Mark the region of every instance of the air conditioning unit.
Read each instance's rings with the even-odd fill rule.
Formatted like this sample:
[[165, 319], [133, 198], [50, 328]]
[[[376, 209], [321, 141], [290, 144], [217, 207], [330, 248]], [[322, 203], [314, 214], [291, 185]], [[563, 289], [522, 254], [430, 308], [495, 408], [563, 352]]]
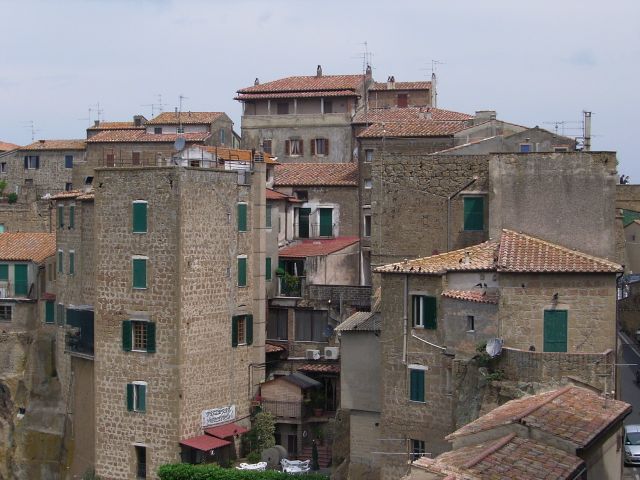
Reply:
[[320, 358], [320, 350], [314, 349], [307, 349], [306, 352], [306, 359], [311, 360], [319, 360]]
[[332, 360], [337, 360], [339, 357], [339, 347], [325, 347], [324, 352], [325, 359]]

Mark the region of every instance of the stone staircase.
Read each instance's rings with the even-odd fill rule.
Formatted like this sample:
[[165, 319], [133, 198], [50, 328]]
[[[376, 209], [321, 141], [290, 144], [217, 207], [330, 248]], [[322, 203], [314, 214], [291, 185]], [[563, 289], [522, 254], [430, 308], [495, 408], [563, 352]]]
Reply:
[[[332, 454], [330, 446], [325, 444], [326, 445], [318, 445], [318, 462], [320, 468], [326, 468], [330, 466], [331, 462]], [[301, 460], [312, 460], [312, 446], [310, 445], [304, 447], [301, 453], [298, 457]]]

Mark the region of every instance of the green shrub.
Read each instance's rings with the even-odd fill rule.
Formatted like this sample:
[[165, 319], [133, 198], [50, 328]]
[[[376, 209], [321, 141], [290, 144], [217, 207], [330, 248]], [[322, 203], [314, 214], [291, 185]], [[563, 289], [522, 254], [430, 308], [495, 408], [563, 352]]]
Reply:
[[8, 203], [12, 204], [16, 203], [18, 199], [18, 195], [14, 192], [12, 192], [7, 195]]
[[255, 416], [252, 430], [255, 435], [256, 443], [254, 447], [255, 450], [262, 451], [268, 448], [275, 446], [275, 419], [272, 414], [265, 412], [261, 412]]
[[247, 462], [250, 463], [257, 463], [261, 461], [261, 453], [255, 450], [250, 452], [247, 456]]
[[[277, 471], [266, 471], [262, 472], [250, 471], [245, 471], [233, 469], [226, 469], [213, 465], [170, 464], [161, 466], [158, 471], [159, 478], [162, 480], [288, 480], [299, 477]], [[327, 476], [319, 474], [305, 474], [301, 479], [308, 480], [328, 480]]]
[[4, 193], [5, 188], [6, 190], [7, 185], [7, 181], [5, 180], [0, 180], [0, 195], [1, 197]]

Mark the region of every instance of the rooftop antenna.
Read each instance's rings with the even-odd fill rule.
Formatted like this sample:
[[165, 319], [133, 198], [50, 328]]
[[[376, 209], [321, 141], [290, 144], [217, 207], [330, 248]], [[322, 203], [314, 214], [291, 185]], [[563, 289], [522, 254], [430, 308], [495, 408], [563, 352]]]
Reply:
[[22, 123], [26, 124], [24, 126], [25, 128], [29, 128], [31, 132], [31, 141], [34, 142], [35, 140], [35, 134], [41, 131], [35, 128], [35, 122], [32, 120], [30, 120]]
[[151, 107], [151, 117], [155, 117], [155, 113], [157, 109], [158, 113], [162, 113], [163, 111], [163, 107], [167, 105], [167, 104], [162, 103], [162, 95], [158, 93], [157, 98], [157, 103], [145, 104], [140, 106], [147, 107]]
[[189, 98], [184, 96], [185, 95], [180, 94], [179, 97], [178, 122], [179, 120], [178, 132], [176, 133], [183, 133], [183, 128], [181, 120], [181, 116], [182, 110], [183, 100], [185, 100]]
[[360, 53], [350, 58], [356, 58], [362, 60], [362, 69], [363, 85], [365, 85], [364, 92], [363, 91], [364, 102], [363, 102], [365, 118], [366, 118], [368, 107], [368, 89], [366, 85], [365, 86], [367, 77], [372, 71], [373, 67], [372, 62], [373, 53], [369, 51], [368, 46], [368, 42], [364, 41], [361, 45], [363, 45], [363, 51]]
[[446, 63], [441, 61], [432, 59], [431, 62], [431, 103], [433, 108], [437, 108], [437, 78], [436, 71], [438, 65], [445, 65]]

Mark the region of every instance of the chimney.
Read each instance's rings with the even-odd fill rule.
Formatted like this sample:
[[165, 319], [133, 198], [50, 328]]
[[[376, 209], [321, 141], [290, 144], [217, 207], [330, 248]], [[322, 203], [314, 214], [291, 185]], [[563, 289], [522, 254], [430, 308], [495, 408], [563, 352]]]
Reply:
[[318, 65], [317, 67], [317, 71], [316, 76], [319, 77], [317, 78], [322, 77], [322, 69], [321, 65]]
[[139, 127], [146, 123], [146, 120], [143, 115], [134, 115], [133, 119], [134, 123], [134, 126]]
[[44, 144], [45, 142], [45, 140], [43, 139], [39, 139], [39, 143]]
[[257, 76], [254, 81], [254, 86], [256, 86], [260, 84], [259, 78]]
[[490, 110], [486, 110], [484, 111], [476, 111], [475, 114], [473, 121], [473, 124], [476, 125], [483, 123], [490, 120], [495, 120], [497, 115], [496, 116], [496, 111]]
[[435, 72], [432, 73], [431, 84], [431, 107], [436, 108], [437, 108], [437, 81]]
[[100, 120], [94, 120], [94, 126], [97, 127], [98, 127], [100, 122], [98, 121]]
[[393, 76], [389, 76], [387, 82], [387, 88], [388, 90], [392, 90], [395, 89], [395, 77]]

